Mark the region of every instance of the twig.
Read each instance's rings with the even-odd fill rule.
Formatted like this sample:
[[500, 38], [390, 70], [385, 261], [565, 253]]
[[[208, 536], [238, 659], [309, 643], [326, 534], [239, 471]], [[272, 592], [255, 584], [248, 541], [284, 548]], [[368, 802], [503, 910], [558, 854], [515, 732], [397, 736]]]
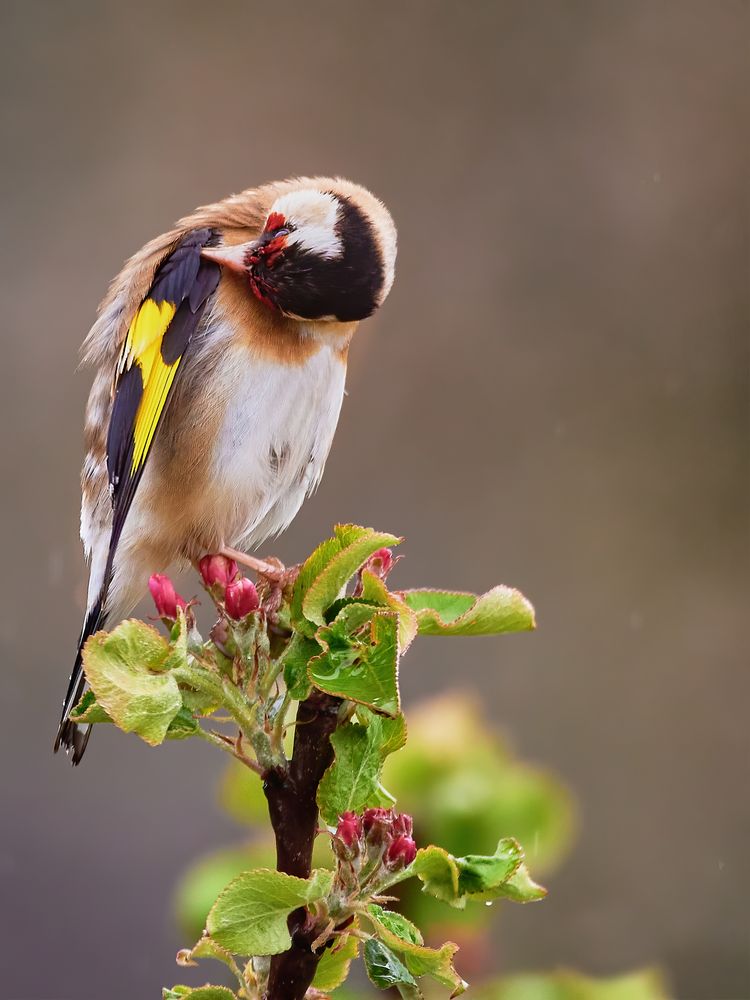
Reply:
[[198, 725], [198, 735], [231, 755], [261, 776], [263, 772], [259, 764], [242, 751], [238, 751], [237, 745], [238, 741], [216, 731], [204, 729]]

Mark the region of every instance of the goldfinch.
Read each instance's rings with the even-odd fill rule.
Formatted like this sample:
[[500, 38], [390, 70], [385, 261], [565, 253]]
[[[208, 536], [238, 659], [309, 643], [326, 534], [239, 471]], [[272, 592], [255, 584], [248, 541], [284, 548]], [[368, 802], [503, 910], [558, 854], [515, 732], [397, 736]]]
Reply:
[[268, 184], [197, 209], [129, 259], [112, 284], [83, 347], [83, 359], [96, 369], [85, 415], [86, 455], [82, 471], [81, 537], [90, 567], [87, 609], [54, 748], [65, 747], [79, 763], [90, 732], [68, 718], [86, 687], [81, 652], [88, 637], [112, 620], [128, 614], [146, 590], [149, 578], [175, 562], [196, 562], [207, 553], [247, 551], [287, 527], [322, 476], [342, 405], [349, 345], [359, 321], [371, 315], [384, 301], [393, 283], [397, 233], [387, 208], [367, 190], [346, 180], [316, 177]]

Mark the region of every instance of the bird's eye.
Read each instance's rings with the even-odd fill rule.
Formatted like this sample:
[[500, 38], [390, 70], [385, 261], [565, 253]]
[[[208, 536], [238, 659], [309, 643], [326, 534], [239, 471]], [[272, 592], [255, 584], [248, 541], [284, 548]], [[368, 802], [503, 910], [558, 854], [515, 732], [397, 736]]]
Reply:
[[272, 235], [272, 239], [275, 239], [289, 235], [290, 231], [289, 228], [281, 228], [274, 231]]

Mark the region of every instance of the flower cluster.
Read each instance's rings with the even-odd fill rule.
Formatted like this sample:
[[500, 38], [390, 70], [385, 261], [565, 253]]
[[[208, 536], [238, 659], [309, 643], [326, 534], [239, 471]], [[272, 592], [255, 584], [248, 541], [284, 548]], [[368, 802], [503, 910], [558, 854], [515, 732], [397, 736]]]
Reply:
[[[241, 576], [236, 561], [220, 554], [204, 556], [199, 562], [198, 567], [204, 586], [214, 600], [219, 605], [223, 604], [227, 617], [235, 621], [240, 621], [259, 608], [260, 601], [256, 587], [250, 580]], [[149, 588], [159, 616], [167, 625], [172, 625], [176, 619], [179, 608], [186, 609], [189, 605], [176, 591], [170, 578], [162, 574], [153, 574], [149, 581]]]
[[334, 852], [341, 862], [346, 862], [355, 871], [366, 869], [369, 877], [377, 869], [382, 869], [386, 873], [397, 871], [407, 867], [414, 861], [417, 851], [416, 844], [412, 836], [413, 824], [412, 817], [404, 813], [399, 814], [390, 809], [369, 808], [360, 816], [353, 812], [346, 812], [341, 815], [332, 843]]

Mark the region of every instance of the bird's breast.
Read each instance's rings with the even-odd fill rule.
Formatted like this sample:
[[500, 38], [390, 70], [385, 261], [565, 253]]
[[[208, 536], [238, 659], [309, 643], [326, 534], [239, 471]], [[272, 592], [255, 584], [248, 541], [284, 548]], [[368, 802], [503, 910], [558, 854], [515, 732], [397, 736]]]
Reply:
[[246, 346], [235, 344], [226, 351], [214, 375], [216, 392], [226, 400], [209, 459], [206, 520], [214, 522], [228, 545], [258, 544], [261, 539], [282, 530], [293, 518], [306, 495], [318, 484], [331, 446], [343, 398], [346, 367], [338, 350], [323, 342], [300, 363], [292, 365], [259, 355]]

